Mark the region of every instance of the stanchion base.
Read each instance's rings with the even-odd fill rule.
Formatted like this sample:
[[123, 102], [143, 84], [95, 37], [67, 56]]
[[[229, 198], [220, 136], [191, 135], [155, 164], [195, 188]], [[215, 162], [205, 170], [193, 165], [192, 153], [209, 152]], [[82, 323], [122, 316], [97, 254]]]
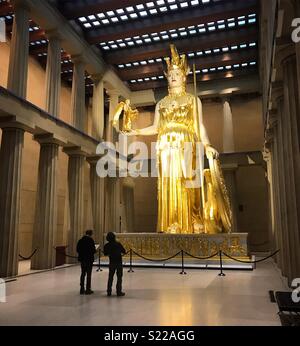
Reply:
[[187, 275], [187, 273], [185, 272], [180, 272], [180, 275]]
[[127, 271], [129, 272], [127, 273], [133, 273], [135, 271], [131, 269]]
[[104, 270], [101, 269], [99, 268], [95, 271], [99, 272], [100, 270], [100, 272]]
[[223, 277], [227, 276], [225, 275], [227, 274], [221, 273], [219, 274], [218, 275], [218, 276]]

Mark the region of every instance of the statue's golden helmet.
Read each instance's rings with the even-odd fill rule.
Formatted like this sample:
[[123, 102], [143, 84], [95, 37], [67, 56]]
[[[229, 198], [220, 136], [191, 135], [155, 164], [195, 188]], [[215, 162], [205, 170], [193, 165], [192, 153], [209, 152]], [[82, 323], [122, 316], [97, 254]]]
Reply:
[[172, 70], [181, 70], [184, 76], [186, 76], [189, 74], [190, 70], [187, 63], [186, 55], [179, 55], [175, 45], [172, 44], [170, 45], [171, 57], [166, 57], [165, 59], [167, 66], [167, 70], [166, 75]]

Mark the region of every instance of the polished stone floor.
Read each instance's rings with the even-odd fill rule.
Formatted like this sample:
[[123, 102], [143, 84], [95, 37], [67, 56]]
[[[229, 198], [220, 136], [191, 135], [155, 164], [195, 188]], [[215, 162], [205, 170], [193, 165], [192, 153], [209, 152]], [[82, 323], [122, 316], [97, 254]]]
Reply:
[[198, 326], [217, 325], [225, 326], [240, 325], [281, 325], [277, 313], [277, 305], [271, 303], [268, 294], [268, 290], [287, 290], [284, 283], [272, 261], [258, 265], [256, 271], [226, 271], [226, 277], [218, 277], [218, 271], [189, 270], [186, 276], [179, 275], [177, 269], [135, 269], [134, 273], [128, 274], [126, 268], [124, 274], [124, 290], [127, 296], [120, 298], [113, 296], [109, 298], [105, 295], [107, 275], [107, 268], [102, 272], [93, 271], [93, 287], [95, 294], [91, 296], [80, 296], [78, 281], [80, 270], [78, 266], [21, 277], [17, 281], [6, 283], [7, 303], [0, 303], [0, 325], [103, 325], [107, 326], [124, 325], [194, 325]]

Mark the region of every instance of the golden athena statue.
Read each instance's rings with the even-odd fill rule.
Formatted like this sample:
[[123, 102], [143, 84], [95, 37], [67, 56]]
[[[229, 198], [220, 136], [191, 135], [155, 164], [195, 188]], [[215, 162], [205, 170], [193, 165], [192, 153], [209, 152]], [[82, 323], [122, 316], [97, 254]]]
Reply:
[[[186, 92], [187, 75], [189, 74], [189, 69], [185, 55], [179, 55], [175, 46], [171, 44], [171, 58], [165, 58], [167, 66], [166, 77], [168, 81], [168, 95], [157, 103], [153, 125], [143, 129], [131, 130], [130, 126], [124, 129], [128, 136], [141, 136], [157, 135], [157, 162], [159, 176], [158, 181], [158, 216], [157, 231], [163, 233], [182, 234], [231, 232], [232, 216], [230, 204], [219, 160], [219, 154], [211, 145], [203, 122], [201, 100], [196, 96]], [[115, 123], [123, 109], [125, 113], [125, 124], [127, 124], [126, 115], [126, 108], [128, 113], [128, 125], [137, 114], [130, 111], [130, 102], [126, 102], [119, 105]], [[204, 164], [197, 165], [197, 161], [203, 162], [197, 152], [197, 143], [202, 143], [209, 163], [209, 169], [204, 171]], [[192, 172], [199, 170], [202, 184], [192, 187]], [[186, 155], [185, 146], [188, 142], [191, 149]]]

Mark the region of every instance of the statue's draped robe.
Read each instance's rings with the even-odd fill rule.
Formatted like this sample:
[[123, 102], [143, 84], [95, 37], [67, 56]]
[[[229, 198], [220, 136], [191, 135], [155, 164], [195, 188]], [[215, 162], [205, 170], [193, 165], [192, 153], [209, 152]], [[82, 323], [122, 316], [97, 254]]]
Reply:
[[[200, 141], [200, 127], [197, 120], [195, 125], [194, 107], [196, 103], [193, 95], [188, 94], [184, 94], [180, 96], [173, 96], [169, 95], [159, 102], [159, 112], [160, 118], [158, 128], [157, 153], [157, 162], [159, 175], [158, 182], [158, 232], [171, 233], [177, 234], [182, 233], [190, 234], [204, 232], [204, 227], [209, 228], [209, 232], [216, 233], [223, 230], [229, 232], [231, 228], [231, 211], [226, 189], [221, 169], [218, 161], [211, 157], [209, 159], [211, 178], [214, 190], [217, 208], [222, 217], [217, 220], [212, 220], [217, 213], [210, 213], [210, 216], [203, 213], [201, 189], [198, 182], [193, 175], [193, 171], [198, 171], [202, 168], [196, 166], [200, 160], [196, 160], [197, 150], [197, 145]], [[215, 223], [219, 220], [219, 226]], [[195, 183], [199, 185], [195, 187]], [[206, 227], [210, 224], [211, 227]]]
[[[168, 96], [160, 102], [159, 107], [160, 119], [158, 129], [157, 154], [157, 159], [159, 175], [158, 184], [158, 203], [159, 207], [158, 226], [158, 232], [177, 233], [194, 233], [194, 224], [203, 224], [201, 217], [200, 192], [200, 188], [189, 188], [192, 180], [192, 170], [196, 168], [196, 144], [198, 140], [195, 128], [194, 119], [194, 96], [187, 94], [175, 97]], [[184, 151], [185, 145], [190, 146], [190, 150]]]

